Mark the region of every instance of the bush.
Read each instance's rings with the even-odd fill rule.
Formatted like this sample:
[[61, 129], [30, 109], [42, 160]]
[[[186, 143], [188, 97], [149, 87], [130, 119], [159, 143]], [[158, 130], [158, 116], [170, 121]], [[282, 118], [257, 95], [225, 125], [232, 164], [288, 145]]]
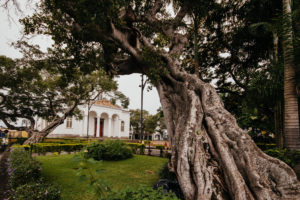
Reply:
[[57, 186], [51, 185], [41, 181], [34, 183], [30, 183], [22, 185], [13, 190], [13, 200], [59, 200], [60, 198], [60, 191]]
[[132, 150], [136, 155], [138, 152], [138, 150], [140, 154], [143, 155], [144, 155], [145, 149], [146, 148], [144, 144], [138, 143], [126, 143]]
[[287, 164], [291, 167], [293, 168], [295, 165], [300, 164], [300, 151], [293, 150], [281, 149], [267, 149], [269, 150], [263, 151], [267, 154], [271, 156], [281, 160]]
[[22, 149], [14, 149], [10, 155], [9, 160], [8, 172], [9, 174], [9, 181], [13, 189], [21, 185], [26, 184], [30, 182], [34, 182], [38, 180], [41, 176], [41, 167], [40, 163], [31, 157], [29, 153]]
[[162, 189], [155, 190], [151, 188], [145, 187], [140, 187], [136, 189], [126, 189], [121, 191], [115, 192], [113, 192], [106, 197], [105, 199], [108, 200], [178, 200], [178, 199], [175, 194], [166, 192], [163, 192]]
[[89, 158], [93, 158], [95, 160], [102, 160], [103, 150], [104, 152], [104, 147], [101, 143], [97, 142], [92, 142], [88, 144], [86, 148], [87, 152], [86, 153], [86, 157]]
[[89, 144], [86, 149], [87, 150], [86, 154], [87, 158], [92, 158], [96, 160], [120, 160], [129, 158], [133, 156], [131, 149], [127, 147], [125, 143], [119, 140], [107, 140], [102, 143], [94, 142]]
[[100, 144], [104, 144], [103, 160], [120, 160], [128, 158], [131, 158], [133, 155], [131, 149], [127, 147], [125, 143], [119, 140], [107, 140]]

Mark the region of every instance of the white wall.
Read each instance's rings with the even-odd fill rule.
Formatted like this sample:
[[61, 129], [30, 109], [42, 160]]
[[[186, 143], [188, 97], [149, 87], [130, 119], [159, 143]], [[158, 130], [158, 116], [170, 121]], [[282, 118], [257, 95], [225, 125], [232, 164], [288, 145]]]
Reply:
[[[90, 108], [89, 132], [89, 136], [94, 136], [94, 117], [98, 117], [97, 124], [97, 138], [99, 135], [100, 120], [99, 119], [101, 115], [105, 119], [104, 124], [104, 137], [110, 136], [115, 137], [129, 137], [130, 114], [129, 111], [107, 107], [95, 105]], [[79, 106], [79, 109], [83, 111], [84, 116], [82, 120], [76, 120], [73, 116], [72, 121], [72, 128], [66, 128], [67, 120], [65, 120], [63, 124], [59, 126], [53, 131], [51, 135], [54, 136], [55, 134], [64, 135], [73, 135], [85, 137], [87, 133], [87, 119], [88, 111], [87, 106]], [[124, 121], [125, 125], [124, 127], [124, 131], [121, 131], [121, 121]], [[109, 118], [111, 121], [111, 131], [108, 130], [109, 122], [108, 123]], [[113, 116], [117, 116], [115, 122]], [[103, 115], [104, 112], [108, 115]]]

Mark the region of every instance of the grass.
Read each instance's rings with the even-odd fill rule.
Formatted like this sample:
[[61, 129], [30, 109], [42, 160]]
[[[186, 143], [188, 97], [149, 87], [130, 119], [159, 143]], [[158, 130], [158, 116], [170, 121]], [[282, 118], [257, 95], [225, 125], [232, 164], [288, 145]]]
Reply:
[[[135, 188], [140, 185], [151, 186], [158, 180], [158, 171], [167, 161], [167, 159], [157, 157], [134, 155], [134, 157], [123, 161], [104, 161], [99, 164], [91, 164], [93, 169], [101, 169], [105, 171], [99, 175], [103, 179], [110, 184], [109, 185], [112, 190], [118, 190], [126, 188], [126, 187]], [[78, 163], [73, 162], [72, 159], [73, 155], [53, 155], [49, 156], [38, 156], [37, 159], [42, 163], [43, 169], [43, 176], [49, 181], [60, 185], [62, 192], [62, 200], [74, 200], [93, 199], [93, 195], [89, 189], [88, 191], [88, 184], [85, 182], [79, 182], [76, 174], [76, 170], [78, 167]]]

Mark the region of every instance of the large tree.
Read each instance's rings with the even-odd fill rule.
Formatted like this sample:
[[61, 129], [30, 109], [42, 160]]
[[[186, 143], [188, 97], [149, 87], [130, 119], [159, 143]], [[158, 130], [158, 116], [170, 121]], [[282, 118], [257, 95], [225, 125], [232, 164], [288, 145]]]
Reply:
[[[191, 17], [194, 11], [191, 7], [204, 4], [207, 11], [200, 16], [204, 19], [210, 14], [210, 10], [223, 9], [230, 3], [226, 1], [173, 1], [174, 16], [168, 12], [167, 6], [169, 1], [156, 0], [152, 1], [132, 0], [79, 1], [63, 0], [44, 0], [41, 5], [41, 11], [30, 17], [24, 19], [26, 33], [41, 33], [51, 35], [56, 44], [80, 52], [74, 44], [84, 45], [93, 43], [98, 45], [98, 50], [104, 54], [103, 60], [107, 71], [113, 74], [120, 74], [141, 73], [146, 74], [158, 90], [172, 147], [172, 157], [169, 164], [170, 169], [175, 172], [184, 195], [186, 199], [293, 199], [300, 199], [300, 185], [292, 169], [282, 162], [266, 155], [259, 149], [251, 139], [247, 132], [238, 127], [236, 120], [225, 108], [219, 96], [211, 85], [199, 79], [196, 75], [192, 75], [185, 71], [182, 62], [192, 36], [188, 30], [188, 26], [193, 22]], [[231, 18], [229, 14], [224, 16], [224, 22], [222, 28], [227, 29], [234, 28], [236, 18]], [[243, 1], [229, 1], [236, 9], [228, 9], [228, 13], [233, 12], [243, 6]], [[158, 37], [164, 38], [161, 43], [155, 43]], [[203, 37], [202, 42], [207, 41]]]
[[[0, 95], [1, 99], [0, 104], [1, 109], [0, 114], [0, 118], [9, 129], [28, 131], [29, 137], [25, 143], [35, 143], [41, 141], [58, 126], [65, 122], [65, 118], [73, 116], [79, 118], [83, 117], [80, 110], [77, 107], [89, 101], [95, 101], [99, 95], [111, 94], [115, 97], [122, 96], [122, 100], [127, 98], [121, 93], [116, 91], [117, 85], [104, 71], [93, 65], [93, 70], [88, 73], [82, 72], [78, 65], [73, 66], [71, 63], [75, 64], [70, 57], [62, 56], [64, 52], [51, 51], [46, 54], [39, 51], [34, 47], [30, 47], [28, 52], [23, 51], [24, 55], [22, 59], [13, 60], [4, 56], [0, 56], [0, 77], [2, 80], [0, 86]], [[39, 117], [47, 121], [47, 126], [41, 130], [38, 130], [36, 124]], [[17, 120], [28, 120], [27, 125], [19, 124]], [[83, 64], [88, 67], [88, 63]], [[30, 51], [30, 57], [27, 56]], [[35, 58], [39, 55], [39, 59]]]

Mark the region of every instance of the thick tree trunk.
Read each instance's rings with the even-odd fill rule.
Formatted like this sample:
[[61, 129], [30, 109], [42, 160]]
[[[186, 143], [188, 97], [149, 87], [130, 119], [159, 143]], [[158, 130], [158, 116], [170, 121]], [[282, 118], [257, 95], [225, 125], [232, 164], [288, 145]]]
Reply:
[[41, 131], [33, 130], [29, 130], [29, 133], [30, 137], [23, 143], [26, 144], [38, 143], [42, 141], [43, 141], [46, 136], [48, 135], [56, 128], [60, 125], [63, 124], [65, 119], [72, 114], [72, 113], [77, 106], [78, 105], [78, 101], [76, 101], [73, 105], [69, 107], [61, 117], [58, 117], [56, 118], [42, 130]]
[[300, 149], [299, 121], [298, 110], [298, 99], [296, 89], [296, 76], [294, 58], [293, 35], [292, 21], [291, 10], [291, 0], [283, 0], [283, 22], [284, 26], [283, 39], [284, 64], [284, 126], [285, 142], [285, 146], [290, 149]]
[[48, 132], [42, 132], [36, 131], [32, 131], [31, 133], [30, 131], [30, 136], [24, 143], [24, 144], [28, 144], [39, 143], [43, 141], [45, 137], [50, 133]]
[[180, 185], [186, 200], [200, 200], [215, 199], [222, 200], [226, 199], [243, 200], [260, 199], [258, 200], [293, 199], [300, 199], [300, 185], [294, 172], [291, 168], [284, 163], [263, 153], [255, 144], [247, 132], [239, 128], [235, 119], [224, 107], [222, 102], [215, 90], [211, 85], [202, 82], [194, 75], [188, 75], [181, 72], [171, 73], [161, 79], [157, 85], [158, 91], [162, 105], [172, 148], [172, 156], [170, 162], [169, 168], [176, 173]]
[[29, 133], [30, 137], [23, 143], [25, 144], [29, 144], [42, 142], [47, 135], [48, 135], [56, 128], [60, 125], [64, 123], [64, 121], [68, 115], [67, 115], [68, 113], [63, 116], [53, 121], [47, 126], [44, 129], [40, 131], [34, 130], [30, 130]]

